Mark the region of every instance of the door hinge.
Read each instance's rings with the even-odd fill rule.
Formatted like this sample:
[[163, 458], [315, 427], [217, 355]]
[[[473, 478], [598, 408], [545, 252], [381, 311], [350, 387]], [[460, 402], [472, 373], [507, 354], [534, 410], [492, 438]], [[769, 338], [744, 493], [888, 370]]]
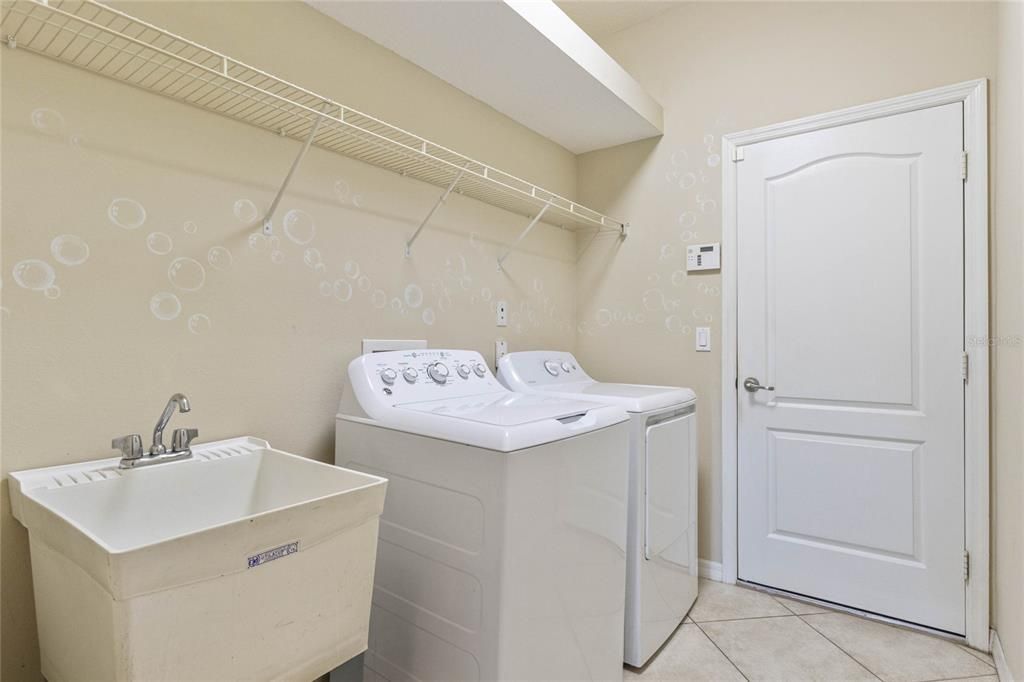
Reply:
[[735, 162], [744, 161], [744, 147], [739, 146], [733, 148], [732, 157], [732, 161]]
[[968, 153], [965, 149], [961, 154], [961, 165], [960, 169], [961, 173], [961, 179], [966, 180], [968, 176]]
[[967, 383], [969, 379], [969, 356], [966, 352], [962, 354], [961, 371], [963, 383]]
[[966, 583], [969, 579], [970, 575], [970, 556], [969, 552], [965, 550], [963, 554], [963, 577]]

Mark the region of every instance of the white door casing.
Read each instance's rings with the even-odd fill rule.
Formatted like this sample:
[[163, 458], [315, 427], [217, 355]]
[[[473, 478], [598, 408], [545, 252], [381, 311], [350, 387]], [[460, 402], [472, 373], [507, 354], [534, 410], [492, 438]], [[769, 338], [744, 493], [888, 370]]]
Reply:
[[[985, 257], [984, 168], [984, 82], [975, 82], [732, 136], [723, 141], [724, 158], [743, 158], [726, 169], [723, 191], [725, 296], [723, 380], [741, 387], [723, 399], [723, 573], [726, 580], [743, 579], [954, 632], [983, 647], [987, 634], [987, 418], [987, 354], [969, 346], [974, 366], [965, 406], [960, 364], [966, 332], [986, 333]], [[974, 561], [965, 614], [963, 555], [965, 541]], [[960, 159], [962, 148], [970, 150], [972, 188], [961, 184]], [[749, 394], [741, 385], [747, 375], [777, 389]], [[964, 460], [965, 428], [969, 457]]]

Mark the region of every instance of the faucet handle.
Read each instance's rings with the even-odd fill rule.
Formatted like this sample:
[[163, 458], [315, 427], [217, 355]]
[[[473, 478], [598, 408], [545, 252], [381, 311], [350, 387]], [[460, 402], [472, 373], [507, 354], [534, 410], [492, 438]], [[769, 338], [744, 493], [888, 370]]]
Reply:
[[190, 449], [190, 444], [192, 440], [199, 436], [198, 428], [178, 428], [173, 431], [172, 440], [172, 451], [177, 452], [182, 452]]
[[114, 438], [111, 443], [111, 448], [120, 450], [124, 459], [138, 459], [142, 457], [143, 453], [142, 439], [139, 434], [130, 434], [118, 438]]

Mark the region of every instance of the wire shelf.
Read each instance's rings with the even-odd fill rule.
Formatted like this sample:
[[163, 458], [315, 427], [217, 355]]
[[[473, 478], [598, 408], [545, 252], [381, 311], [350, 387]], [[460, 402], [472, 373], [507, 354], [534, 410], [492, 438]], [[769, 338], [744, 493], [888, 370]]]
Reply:
[[320, 122], [311, 144], [440, 187], [446, 187], [462, 171], [456, 192], [527, 217], [549, 204], [541, 221], [568, 229], [588, 228], [625, 234], [625, 224], [526, 181], [238, 61], [93, 0], [15, 0], [4, 3], [0, 31], [8, 46], [30, 51], [288, 137], [305, 140], [320, 117]]

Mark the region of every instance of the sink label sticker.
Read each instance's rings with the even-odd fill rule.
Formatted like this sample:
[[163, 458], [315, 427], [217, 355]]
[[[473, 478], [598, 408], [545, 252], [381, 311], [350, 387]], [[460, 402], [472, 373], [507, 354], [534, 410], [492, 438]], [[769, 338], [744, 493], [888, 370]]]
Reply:
[[298, 552], [299, 546], [299, 541], [294, 541], [248, 557], [248, 568], [253, 568], [274, 560], [279, 559]]

